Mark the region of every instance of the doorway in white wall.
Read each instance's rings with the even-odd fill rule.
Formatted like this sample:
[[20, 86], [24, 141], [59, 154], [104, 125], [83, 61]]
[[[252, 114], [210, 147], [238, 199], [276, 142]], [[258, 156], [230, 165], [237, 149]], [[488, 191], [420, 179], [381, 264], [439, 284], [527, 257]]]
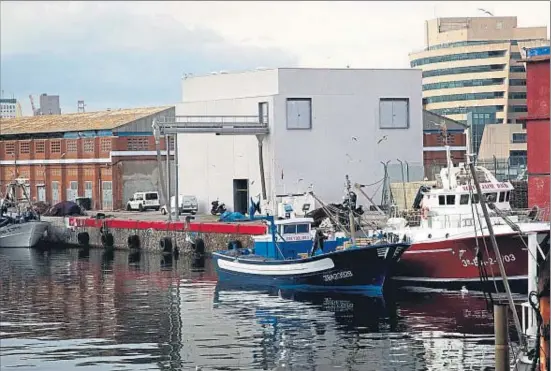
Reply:
[[233, 188], [234, 208], [234, 212], [239, 212], [245, 215], [248, 211], [248, 206], [249, 191], [248, 187], [249, 183], [248, 179], [233, 179]]

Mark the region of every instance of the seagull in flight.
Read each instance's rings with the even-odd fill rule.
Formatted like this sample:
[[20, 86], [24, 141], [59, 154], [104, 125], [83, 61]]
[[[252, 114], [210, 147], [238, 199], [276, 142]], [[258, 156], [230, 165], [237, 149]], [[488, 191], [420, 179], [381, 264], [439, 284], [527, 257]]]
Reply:
[[386, 135], [384, 136], [380, 139], [378, 140], [377, 144], [379, 144], [383, 141], [387, 139], [387, 136]]
[[358, 139], [356, 136], [352, 136], [352, 140], [357, 141]]
[[478, 8], [478, 10], [482, 12], [491, 16], [494, 16], [492, 13], [482, 8]]

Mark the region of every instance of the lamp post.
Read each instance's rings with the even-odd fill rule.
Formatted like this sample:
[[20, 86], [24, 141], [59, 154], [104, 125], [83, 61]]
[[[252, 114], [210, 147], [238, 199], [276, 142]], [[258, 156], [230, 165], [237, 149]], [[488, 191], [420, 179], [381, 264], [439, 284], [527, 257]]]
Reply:
[[403, 162], [399, 159], [397, 159], [401, 166], [401, 173], [403, 189], [404, 201], [404, 211], [407, 207], [407, 201], [405, 184], [404, 171]]

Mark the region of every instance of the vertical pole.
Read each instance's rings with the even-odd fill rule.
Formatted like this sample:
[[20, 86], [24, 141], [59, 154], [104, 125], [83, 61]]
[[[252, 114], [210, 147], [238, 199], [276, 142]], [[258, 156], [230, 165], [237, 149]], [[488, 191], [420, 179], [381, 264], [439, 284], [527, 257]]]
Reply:
[[495, 343], [495, 371], [510, 371], [509, 358], [508, 335], [508, 317], [507, 306], [502, 304], [494, 304], [494, 321]]
[[166, 186], [167, 202], [168, 220], [172, 222], [172, 217], [171, 196], [171, 179], [170, 172], [171, 174], [170, 167], [170, 158], [169, 154], [170, 154], [169, 142], [170, 136], [167, 134], [165, 134], [165, 138], [166, 158], [166, 176], [167, 182]]
[[178, 138], [178, 134], [174, 134], [174, 152], [175, 182], [175, 189], [174, 194], [175, 192], [176, 206], [176, 220], [180, 220], [180, 211], [179, 207], [182, 200], [179, 199], [179, 163]]
[[260, 176], [262, 195], [263, 200], [267, 200], [267, 195], [265, 179], [264, 163], [263, 158], [263, 140], [264, 136], [262, 135], [257, 135], [258, 145], [258, 149]]
[[495, 236], [492, 223], [487, 208], [485, 196], [482, 192], [478, 179], [476, 175], [474, 162], [470, 161], [469, 166], [471, 172], [472, 178], [479, 196], [479, 200], [483, 213], [494, 252], [500, 271], [502, 277], [503, 283], [512, 312], [515, 325], [519, 337], [521, 350], [526, 350], [526, 340], [521, 328], [520, 320], [516, 311], [509, 284], [502, 258]]
[[[529, 232], [528, 235], [528, 293], [529, 296], [531, 291], [537, 291], [538, 272], [537, 269], [538, 244], [537, 241], [537, 233], [533, 232]], [[523, 325], [527, 323], [526, 330], [526, 335], [533, 336], [536, 334], [536, 329], [534, 326], [534, 318], [535, 314], [533, 309], [531, 307], [528, 311], [528, 315], [527, 322], [523, 321]], [[530, 300], [530, 297], [527, 298]], [[524, 309], [523, 314], [524, 316]]]
[[159, 126], [156, 118], [152, 122], [152, 127], [154, 135], [156, 149], [157, 163], [158, 168], [159, 172], [159, 176], [161, 195], [164, 200], [164, 202], [168, 204], [167, 199], [165, 192], [166, 191], [165, 182], [165, 178], [163, 172], [163, 168], [160, 145], [160, 137], [161, 135]]

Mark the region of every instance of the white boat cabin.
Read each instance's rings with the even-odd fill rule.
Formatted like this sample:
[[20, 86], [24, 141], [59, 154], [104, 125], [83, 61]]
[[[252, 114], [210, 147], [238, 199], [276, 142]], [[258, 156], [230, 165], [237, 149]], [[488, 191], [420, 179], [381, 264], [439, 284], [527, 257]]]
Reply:
[[[452, 228], [469, 227], [479, 222], [473, 219], [473, 215], [481, 215], [479, 197], [469, 169], [461, 162], [458, 167], [444, 167], [436, 178], [437, 184], [424, 194], [420, 204], [421, 210], [421, 226], [432, 228]], [[482, 193], [488, 202], [494, 203], [499, 210], [507, 212], [511, 210], [510, 202], [511, 192], [515, 189], [510, 182], [499, 182], [487, 168], [476, 166], [475, 173], [479, 181]], [[495, 222], [499, 223], [503, 219], [497, 216]]]
[[290, 241], [309, 240], [312, 238], [311, 233], [311, 226], [314, 221], [313, 218], [290, 218], [277, 220], [275, 222], [278, 234], [286, 241]]

